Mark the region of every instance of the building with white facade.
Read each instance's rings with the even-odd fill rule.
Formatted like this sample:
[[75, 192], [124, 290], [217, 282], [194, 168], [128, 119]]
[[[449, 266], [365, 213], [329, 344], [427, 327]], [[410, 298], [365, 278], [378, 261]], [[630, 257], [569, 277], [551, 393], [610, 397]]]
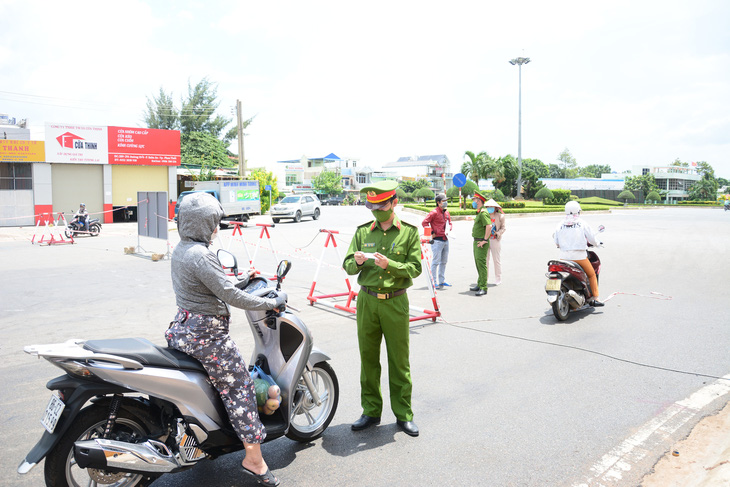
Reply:
[[387, 163], [383, 165], [383, 169], [396, 169], [403, 180], [412, 180], [427, 179], [429, 182], [429, 188], [437, 193], [443, 192], [447, 189], [452, 186], [452, 179], [453, 175], [450, 168], [450, 161], [446, 155], [429, 155], [425, 156], [420, 156], [400, 157], [397, 161]]

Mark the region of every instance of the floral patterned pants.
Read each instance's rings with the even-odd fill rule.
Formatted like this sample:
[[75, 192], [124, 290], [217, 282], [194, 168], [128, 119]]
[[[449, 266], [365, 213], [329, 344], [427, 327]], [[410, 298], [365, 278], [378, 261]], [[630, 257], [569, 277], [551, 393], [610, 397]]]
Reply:
[[200, 361], [208, 373], [212, 384], [220, 394], [232, 425], [240, 439], [247, 443], [262, 443], [266, 435], [264, 427], [259, 418], [253, 381], [249, 374], [245, 363], [237, 346], [228, 334], [230, 317], [194, 314], [179, 308], [178, 312], [166, 333], [165, 337], [170, 347], [183, 352]]

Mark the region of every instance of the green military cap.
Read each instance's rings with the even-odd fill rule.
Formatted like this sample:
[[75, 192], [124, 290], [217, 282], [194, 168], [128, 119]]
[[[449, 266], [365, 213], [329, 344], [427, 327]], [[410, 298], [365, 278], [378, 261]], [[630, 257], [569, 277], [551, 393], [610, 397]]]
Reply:
[[483, 203], [486, 203], [487, 199], [483, 194], [479, 193], [479, 191], [475, 191], [474, 196], [476, 198], [481, 199]]
[[392, 198], [396, 196], [396, 190], [398, 183], [393, 180], [385, 180], [362, 188], [360, 191], [366, 193], [366, 201], [365, 206], [370, 209], [378, 209], [383, 206]]

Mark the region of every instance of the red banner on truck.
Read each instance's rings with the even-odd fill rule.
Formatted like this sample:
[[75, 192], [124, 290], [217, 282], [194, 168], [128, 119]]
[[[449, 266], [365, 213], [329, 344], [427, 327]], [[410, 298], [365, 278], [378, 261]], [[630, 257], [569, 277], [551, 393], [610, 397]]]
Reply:
[[108, 126], [108, 164], [180, 166], [181, 162], [180, 147], [180, 132], [175, 130], [169, 130], [142, 128], [117, 127]]

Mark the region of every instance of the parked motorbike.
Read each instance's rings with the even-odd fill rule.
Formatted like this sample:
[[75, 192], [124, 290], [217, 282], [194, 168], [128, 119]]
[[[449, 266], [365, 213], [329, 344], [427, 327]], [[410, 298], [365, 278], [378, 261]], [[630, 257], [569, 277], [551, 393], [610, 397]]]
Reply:
[[[581, 310], [591, 306], [587, 303], [593, 297], [588, 277], [580, 265], [570, 260], [549, 260], [548, 264], [547, 281], [545, 287], [548, 302], [552, 307], [554, 316], [560, 321], [565, 321], [568, 317], [569, 312]], [[600, 274], [601, 264], [599, 257], [594, 251], [595, 247], [589, 245], [588, 258], [595, 272], [598, 280]], [[605, 227], [601, 225], [598, 229], [599, 233], [604, 231]]]
[[[99, 340], [70, 340], [65, 343], [24, 347], [25, 352], [45, 359], [64, 370], [66, 374], [49, 381], [46, 387], [54, 392], [41, 421], [46, 431], [17, 469], [24, 475], [44, 458], [46, 486], [114, 485], [127, 487], [148, 485], [161, 475], [189, 469], [200, 461], [243, 449], [243, 445], [233, 429], [219, 394], [209, 382], [207, 373], [200, 362], [177, 350], [157, 346], [142, 338]], [[334, 417], [339, 400], [339, 383], [327, 355], [313, 347], [312, 336], [303, 322], [288, 309], [246, 312], [255, 343], [250, 369], [255, 363], [280, 386], [281, 404], [271, 415], [259, 415], [267, 431], [266, 442], [286, 435], [293, 440], [307, 443], [321, 436]], [[270, 296], [281, 289], [281, 282], [292, 265], [283, 260], [278, 266], [276, 291], [268, 279], [258, 278], [238, 282], [236, 286], [256, 296]], [[238, 277], [237, 259], [230, 252], [219, 250], [218, 259]]]
[[72, 238], [79, 234], [94, 236], [98, 236], [101, 231], [101, 224], [98, 218], [89, 220], [89, 229], [87, 232], [83, 223], [79, 221], [78, 217], [76, 217], [70, 222], [69, 222], [65, 231], [66, 238]]

